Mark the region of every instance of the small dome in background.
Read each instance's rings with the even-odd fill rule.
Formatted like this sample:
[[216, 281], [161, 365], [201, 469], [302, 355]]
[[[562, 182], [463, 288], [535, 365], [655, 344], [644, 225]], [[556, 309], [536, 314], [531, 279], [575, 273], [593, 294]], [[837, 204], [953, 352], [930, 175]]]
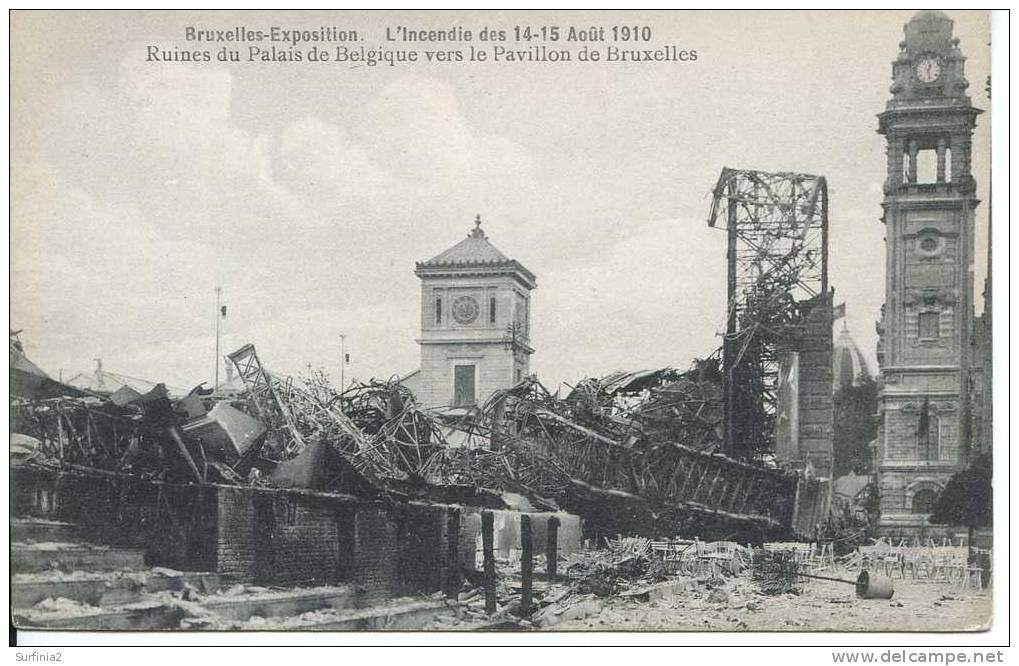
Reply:
[[869, 368], [863, 355], [849, 331], [844, 318], [842, 329], [835, 340], [833, 348], [833, 374], [834, 386], [836, 390], [849, 385], [858, 385], [861, 374], [870, 376]]

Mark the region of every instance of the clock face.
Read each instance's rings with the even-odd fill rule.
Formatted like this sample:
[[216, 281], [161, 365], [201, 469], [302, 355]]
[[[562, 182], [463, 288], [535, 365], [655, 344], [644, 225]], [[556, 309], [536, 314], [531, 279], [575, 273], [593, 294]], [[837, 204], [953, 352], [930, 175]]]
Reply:
[[942, 71], [942, 67], [940, 61], [936, 58], [927, 56], [923, 58], [917, 63], [915, 72], [917, 77], [921, 82], [930, 83], [938, 79]]
[[452, 306], [453, 317], [458, 323], [466, 325], [472, 323], [477, 319], [480, 309], [477, 299], [470, 296], [461, 296], [454, 299]]

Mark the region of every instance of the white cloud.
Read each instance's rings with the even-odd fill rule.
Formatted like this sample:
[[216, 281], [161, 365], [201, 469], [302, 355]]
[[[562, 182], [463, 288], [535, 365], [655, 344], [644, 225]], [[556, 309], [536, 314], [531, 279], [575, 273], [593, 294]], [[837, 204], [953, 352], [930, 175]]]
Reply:
[[[383, 124], [358, 127], [354, 117], [331, 122], [307, 113], [272, 130], [251, 131], [236, 116], [236, 81], [230, 71], [216, 65], [198, 69], [139, 62], [130, 56], [123, 59], [115, 85], [105, 88], [93, 82], [69, 82], [55, 92], [56, 105], [26, 121], [13, 180], [12, 314], [16, 326], [25, 328], [30, 351], [45, 368], [87, 369], [98, 354], [109, 368], [185, 386], [204, 379], [212, 371], [212, 287], [222, 284], [230, 308], [227, 347], [251, 340], [266, 350], [268, 364], [293, 370], [332, 356], [339, 331], [349, 335], [363, 375], [404, 372], [414, 368], [417, 285], [411, 273], [414, 261], [440, 251], [466, 229], [477, 202], [505, 198], [528, 179], [530, 158], [508, 138], [475, 132], [460, 113], [451, 89], [416, 79], [395, 83], [369, 103], [391, 110], [379, 117]], [[57, 142], [40, 141], [33, 128], [60, 122], [62, 137], [73, 136], [74, 151]], [[417, 170], [404, 153], [422, 159]], [[464, 215], [459, 224], [450, 224], [454, 214]]]

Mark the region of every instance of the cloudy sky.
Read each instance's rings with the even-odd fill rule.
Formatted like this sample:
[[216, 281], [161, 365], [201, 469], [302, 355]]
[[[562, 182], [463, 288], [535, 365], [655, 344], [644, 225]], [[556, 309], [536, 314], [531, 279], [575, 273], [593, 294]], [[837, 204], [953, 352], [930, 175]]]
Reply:
[[[11, 325], [22, 332], [29, 356], [55, 376], [91, 370], [99, 357], [106, 369], [186, 387], [212, 377], [216, 285], [228, 306], [223, 351], [251, 341], [271, 368], [294, 374], [310, 364], [338, 373], [339, 335], [345, 334], [356, 377], [387, 376], [416, 369], [419, 286], [412, 267], [461, 240], [479, 212], [491, 241], [539, 276], [533, 303], [534, 371], [551, 384], [618, 369], [687, 364], [717, 348], [724, 314], [724, 232], [706, 227], [709, 192], [723, 166], [825, 174], [831, 193], [831, 282], [848, 307], [850, 328], [873, 363], [874, 323], [883, 299], [884, 247], [880, 213], [885, 148], [875, 120], [888, 98], [892, 60], [911, 12], [569, 14], [451, 13], [16, 13], [12, 20]], [[283, 26], [356, 28], [376, 47], [385, 25], [482, 28], [482, 26], [649, 24], [656, 42], [699, 51], [696, 64], [417, 64], [400, 68], [301, 63], [145, 63], [146, 45], [186, 47], [185, 27]], [[984, 13], [954, 12], [974, 105], [987, 109], [988, 26]], [[978, 247], [983, 247], [986, 219], [988, 113], [977, 131], [974, 169], [980, 188]], [[983, 284], [983, 260], [976, 261], [977, 285]]]

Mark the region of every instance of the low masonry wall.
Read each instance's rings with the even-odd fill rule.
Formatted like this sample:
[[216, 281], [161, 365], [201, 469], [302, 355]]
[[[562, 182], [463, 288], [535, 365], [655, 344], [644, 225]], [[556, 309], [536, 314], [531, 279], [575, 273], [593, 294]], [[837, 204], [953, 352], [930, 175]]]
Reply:
[[216, 488], [209, 486], [163, 484], [135, 476], [68, 470], [59, 471], [29, 467], [11, 467], [12, 515], [54, 519], [78, 525], [83, 539], [91, 542], [144, 550], [146, 565], [211, 571], [215, 565]]
[[270, 585], [325, 585], [351, 581], [364, 601], [442, 590], [450, 566], [446, 536], [448, 507], [410, 504], [383, 505], [359, 504], [349, 498], [324, 494], [219, 487], [216, 571], [242, 581]]
[[351, 496], [295, 490], [214, 485], [171, 485], [122, 474], [103, 473], [97, 470], [64, 470], [12, 467], [12, 515], [54, 519], [78, 524], [84, 540], [145, 550], [145, 564], [185, 570], [214, 571], [233, 581], [252, 584], [307, 586], [353, 583], [361, 600], [368, 601], [442, 590], [460, 563], [452, 563], [448, 541], [449, 512], [460, 510], [442, 505], [369, 503]]

